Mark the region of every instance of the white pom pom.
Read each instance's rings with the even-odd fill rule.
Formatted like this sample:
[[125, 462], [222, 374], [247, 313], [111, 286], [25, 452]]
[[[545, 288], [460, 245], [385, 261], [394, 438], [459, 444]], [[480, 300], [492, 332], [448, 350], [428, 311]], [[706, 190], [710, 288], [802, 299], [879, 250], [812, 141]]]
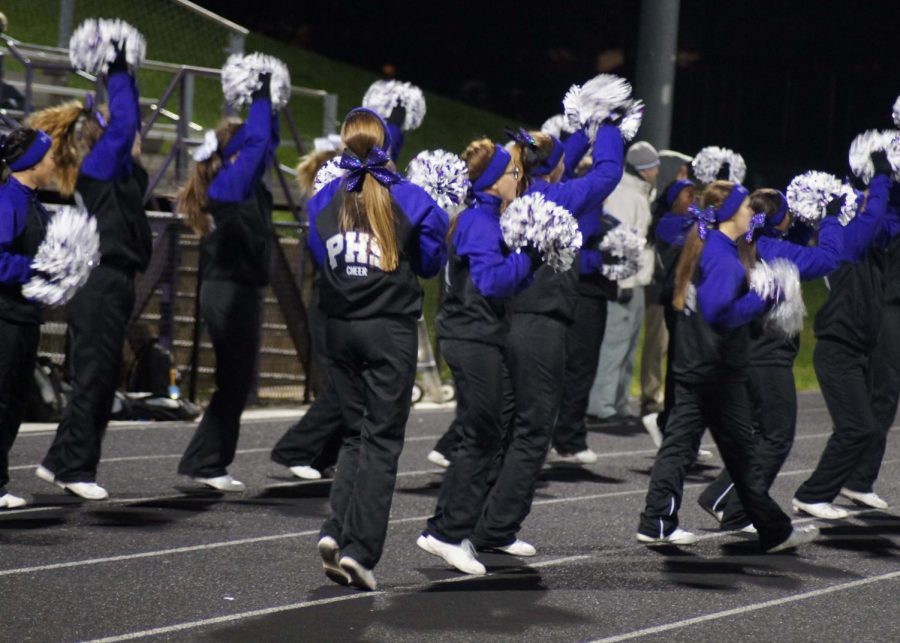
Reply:
[[893, 111], [892, 113], [893, 121], [896, 127], [900, 128], [900, 96], [898, 96], [893, 106]]
[[641, 254], [646, 245], [646, 239], [641, 235], [639, 230], [631, 226], [622, 224], [613, 228], [605, 234], [599, 245], [599, 249], [621, 259], [619, 263], [604, 264], [602, 268], [603, 276], [614, 281], [626, 279], [638, 273], [641, 266]]
[[512, 249], [517, 250], [530, 244], [539, 250], [545, 263], [556, 272], [564, 272], [570, 269], [582, 245], [582, 237], [575, 219], [568, 210], [547, 199], [540, 193], [533, 193], [518, 198], [511, 202], [501, 216], [500, 223], [505, 243]]
[[133, 68], [138, 68], [144, 60], [146, 53], [146, 41], [142, 34], [130, 24], [122, 20], [114, 19], [91, 18], [82, 22], [72, 34], [69, 44], [69, 57], [73, 68], [96, 75], [107, 74], [108, 66], [116, 59], [116, 45], [125, 44], [125, 55], [127, 63]]
[[339, 167], [340, 157], [334, 157], [326, 162], [318, 171], [314, 179], [313, 192], [314, 196], [323, 188], [336, 179], [344, 177], [347, 171]]
[[45, 237], [32, 262], [32, 269], [46, 274], [49, 278], [35, 275], [21, 289], [26, 298], [51, 306], [58, 306], [67, 303], [87, 280], [91, 271], [100, 261], [99, 246], [100, 242], [96, 221], [83, 208], [64, 206], [58, 209], [48, 225]]
[[423, 92], [420, 88], [410, 83], [393, 80], [377, 81], [370, 86], [363, 98], [362, 105], [367, 108], [373, 110], [387, 120], [396, 105], [402, 105], [406, 111], [404, 122], [401, 129], [405, 131], [416, 130], [422, 123], [426, 113], [426, 104]]
[[738, 183], [742, 183], [746, 176], [747, 166], [742, 156], [730, 149], [716, 146], [707, 146], [700, 150], [692, 161], [692, 169], [698, 180], [706, 184], [714, 182], [724, 163], [729, 163], [729, 175], [728, 180]]
[[623, 112], [633, 104], [631, 84], [626, 80], [613, 74], [601, 74], [581, 85], [573, 85], [564, 97], [563, 104], [565, 114], [571, 127], [578, 129], [585, 128], [589, 138], [593, 140], [600, 125], [615, 111]]
[[252, 103], [252, 94], [261, 88], [262, 84], [259, 76], [264, 73], [270, 74], [270, 96], [273, 109], [278, 110], [286, 106], [291, 94], [291, 82], [288, 68], [282, 61], [272, 56], [255, 52], [247, 55], [231, 54], [223, 67], [221, 78], [223, 94], [227, 103], [236, 109]]
[[453, 217], [465, 207], [465, 198], [471, 186], [466, 164], [458, 155], [442, 150], [421, 152], [409, 162], [406, 173], [407, 179], [425, 190], [438, 204], [445, 211]]
[[845, 202], [843, 213], [849, 213], [851, 207], [855, 211], [855, 195], [851, 191], [849, 195], [841, 182], [836, 176], [825, 172], [809, 171], [793, 178], [786, 190], [786, 197], [790, 210], [800, 219], [807, 223], [815, 223], [825, 216], [825, 208], [832, 199], [843, 194], [847, 194], [848, 198], [852, 195], [852, 204]]
[[623, 139], [627, 142], [631, 141], [637, 133], [641, 125], [645, 107], [643, 101], [639, 100], [634, 100], [626, 111], [619, 126]]
[[782, 258], [777, 258], [770, 263], [759, 260], [750, 275], [750, 289], [764, 299], [769, 299], [780, 289], [783, 299], [767, 313], [765, 323], [787, 337], [796, 336], [802, 330], [806, 311], [802, 295], [798, 268], [794, 263]]
[[571, 127], [568, 120], [564, 114], [558, 114], [546, 120], [541, 127], [541, 131], [561, 139], [563, 133], [568, 134], [574, 133], [576, 130]]
[[892, 151], [894, 141], [897, 137], [898, 132], [889, 130], [869, 130], [858, 135], [851, 144], [848, 154], [850, 167], [855, 176], [861, 179], [866, 186], [870, 183], [874, 175], [874, 166], [871, 160], [871, 153], [879, 151], [884, 151], [888, 153], [888, 159], [892, 166], [894, 180], [900, 180], [900, 156]]

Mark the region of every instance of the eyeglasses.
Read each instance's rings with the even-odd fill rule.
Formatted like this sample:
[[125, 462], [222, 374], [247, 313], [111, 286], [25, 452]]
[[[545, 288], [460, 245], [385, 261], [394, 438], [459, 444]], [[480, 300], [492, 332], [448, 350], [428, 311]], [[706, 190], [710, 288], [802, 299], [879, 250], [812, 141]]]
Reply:
[[505, 172], [504, 175], [512, 174], [515, 180], [518, 180], [520, 176], [520, 171], [518, 166], [514, 166], [512, 170], [510, 171]]

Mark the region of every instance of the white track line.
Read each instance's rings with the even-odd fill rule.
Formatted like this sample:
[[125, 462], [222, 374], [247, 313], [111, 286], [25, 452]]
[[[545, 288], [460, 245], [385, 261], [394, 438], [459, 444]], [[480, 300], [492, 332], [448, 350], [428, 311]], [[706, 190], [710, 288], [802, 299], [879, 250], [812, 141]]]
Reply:
[[740, 607], [704, 615], [671, 623], [595, 640], [593, 643], [614, 643], [662, 633], [706, 622], [740, 615], [764, 609], [783, 605], [869, 585], [875, 583], [900, 578], [900, 571], [892, 572], [815, 590], [758, 603], [745, 605]]
[[[220, 548], [295, 538], [318, 534], [319, 529], [231, 540], [167, 549], [74, 561], [0, 570], [0, 577], [109, 563], [200, 551], [207, 549]], [[645, 488], [633, 490], [562, 498], [536, 500], [532, 506], [540, 506], [635, 495], [647, 493]], [[389, 520], [389, 524], [401, 524], [411, 522], [425, 522], [431, 515], [418, 516]], [[814, 469], [804, 469], [778, 473], [780, 476], [790, 476], [810, 473]], [[684, 485], [685, 490], [706, 486], [707, 482]], [[883, 465], [899, 463], [900, 459], [883, 461]], [[717, 533], [711, 536], [718, 537]], [[727, 535], [729, 531], [722, 534]]]
[[[289, 611], [388, 594], [387, 589], [373, 592], [362, 592], [325, 599], [314, 600], [232, 614], [91, 640], [86, 643], [110, 643], [154, 636]], [[898, 576], [900, 571], [814, 591], [761, 604], [746, 606], [711, 615], [627, 634], [620, 638], [603, 639], [594, 643], [617, 641], [685, 626], [698, 622], [747, 612], [778, 604], [829, 593], [854, 586], [863, 585]], [[510, 577], [522, 578], [523, 572], [511, 573], [506, 569], [481, 576], [462, 575], [435, 581], [395, 587], [390, 592], [394, 594], [420, 591], [434, 585]], [[537, 569], [561, 565], [582, 560], [596, 559], [647, 548], [643, 545], [637, 544], [626, 547], [589, 554], [576, 555], [527, 564], [526, 569]], [[700, 536], [699, 540], [710, 540], [722, 538], [734, 534], [727, 532], [720, 532]], [[813, 522], [812, 518], [794, 520], [794, 524]], [[858, 515], [872, 510], [851, 511], [851, 515]]]

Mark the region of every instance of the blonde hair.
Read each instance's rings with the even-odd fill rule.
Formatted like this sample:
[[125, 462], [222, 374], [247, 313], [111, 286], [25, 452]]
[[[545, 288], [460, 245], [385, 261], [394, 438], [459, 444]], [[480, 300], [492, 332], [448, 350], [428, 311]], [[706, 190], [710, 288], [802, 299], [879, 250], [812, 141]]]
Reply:
[[[80, 101], [74, 100], [36, 112], [28, 117], [25, 122], [26, 126], [45, 131], [53, 140], [52, 149], [55, 161], [57, 182], [62, 196], [69, 197], [74, 193], [81, 162], [103, 133], [103, 129], [96, 118], [84, 118], [91, 114]], [[96, 107], [108, 121], [109, 115], [106, 105]]]
[[224, 149], [243, 124], [240, 119], [232, 117], [221, 120], [215, 131], [218, 143], [218, 151], [210, 156], [207, 160], [196, 162], [187, 181], [180, 189], [176, 199], [179, 212], [185, 215], [189, 226], [197, 235], [204, 236], [209, 232], [211, 227], [210, 216], [208, 212], [208, 190], [211, 183], [223, 166], [224, 161], [219, 151]]
[[[362, 187], [359, 192], [349, 193], [343, 192], [343, 201], [338, 223], [340, 231], [360, 230], [374, 236], [380, 248], [382, 270], [389, 272], [395, 271], [399, 265], [399, 256], [394, 215], [389, 188], [381, 184], [373, 177], [364, 175], [362, 179]], [[360, 110], [349, 113], [342, 126], [341, 137], [346, 147], [360, 159], [366, 159], [374, 146], [383, 147], [385, 136], [382, 123], [379, 118], [367, 111]], [[389, 161], [387, 167], [394, 171], [394, 163]]]
[[[700, 237], [695, 223], [688, 235], [684, 246], [680, 254], [676, 268], [675, 285], [673, 300], [673, 307], [680, 311], [684, 310], [688, 286], [693, 281], [705, 243]], [[718, 207], [725, 201], [735, 184], [729, 181], [717, 180], [706, 187], [700, 199], [700, 208]]]
[[330, 160], [339, 155], [339, 151], [329, 150], [323, 151], [314, 151], [302, 157], [299, 162], [296, 169], [297, 173], [297, 184], [302, 193], [307, 197], [312, 196], [316, 176], [319, 170]]

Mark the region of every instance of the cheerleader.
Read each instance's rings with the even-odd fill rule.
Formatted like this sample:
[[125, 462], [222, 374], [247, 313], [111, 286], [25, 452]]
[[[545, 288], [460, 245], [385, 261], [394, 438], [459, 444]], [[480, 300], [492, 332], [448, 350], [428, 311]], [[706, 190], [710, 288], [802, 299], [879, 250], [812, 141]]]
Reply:
[[748, 289], [749, 258], [739, 256], [737, 240], [749, 231], [752, 212], [747, 191], [742, 185], [718, 180], [705, 190], [697, 223], [690, 232], [677, 267], [674, 307], [681, 312], [676, 328], [677, 347], [672, 372], [675, 379], [675, 404], [667, 421], [665, 435], [652, 470], [650, 484], [636, 539], [645, 544], [693, 544], [697, 536], [678, 527], [678, 515], [687, 468], [694, 458], [701, 433], [707, 425], [735, 482], [736, 491], [758, 531], [762, 550], [773, 552], [793, 547], [816, 538], [817, 528], [792, 528], [790, 518], [777, 506], [747, 461], [754, 448], [746, 381], [749, 358], [749, 322], [766, 312], [775, 300], [767, 301]]
[[[326, 355], [325, 318], [319, 307], [321, 272], [317, 271], [308, 312], [311, 330], [315, 363], [322, 376], [315, 400], [301, 419], [289, 428], [274, 447], [270, 455], [272, 461], [288, 468], [295, 477], [305, 480], [317, 480], [322, 478], [322, 471], [335, 464], [340, 446], [343, 421], [340, 403], [329, 374]], [[326, 163], [339, 156], [342, 145], [339, 136], [332, 135], [327, 138], [316, 138], [316, 150], [303, 158], [298, 166], [298, 183], [302, 193], [308, 198], [314, 196], [315, 176]], [[334, 136], [337, 140], [330, 140]]]
[[134, 303], [134, 277], [148, 267], [153, 242], [143, 203], [149, 177], [140, 164], [140, 118], [137, 88], [121, 45], [106, 77], [109, 109], [75, 101], [33, 114], [28, 123], [49, 133], [54, 139], [53, 148], [57, 171], [57, 182], [64, 197], [73, 195], [97, 220], [100, 242], [101, 262], [66, 307], [71, 371], [69, 377], [72, 390], [54, 441], [35, 475], [87, 500], [103, 500], [109, 493], [95, 481], [101, 453], [101, 444], [111, 412], [120, 369], [126, 328]]
[[310, 252], [322, 272], [320, 306], [327, 318], [326, 339], [330, 374], [343, 411], [343, 439], [330, 497], [331, 515], [322, 526], [318, 548], [326, 575], [335, 582], [371, 591], [377, 587], [373, 571], [382, 553], [416, 370], [417, 350], [417, 320], [421, 312], [423, 293], [416, 277], [434, 277], [446, 262], [447, 214], [421, 189], [405, 181], [395, 173], [385, 148], [391, 144], [384, 121], [368, 108], [351, 110], [343, 123], [341, 135], [346, 148], [340, 164], [349, 173], [325, 186], [308, 204]]
[[0, 140], [0, 235], [0, 510], [25, 506], [25, 500], [8, 492], [6, 487], [9, 482], [8, 457], [22, 420], [25, 405], [30, 395], [36, 361], [42, 316], [39, 304], [26, 300], [22, 293], [22, 285], [28, 282], [33, 273], [32, 260], [44, 238], [49, 215], [37, 198], [37, 190], [50, 184], [54, 174], [54, 160], [51, 137], [43, 131], [21, 127]]
[[[556, 273], [550, 266], [543, 266], [536, 271], [533, 284], [510, 300], [509, 307], [512, 312], [506, 347], [506, 355], [512, 386], [506, 406], [514, 411], [506, 429], [506, 448], [493, 485], [484, 503], [484, 509], [471, 540], [477, 549], [488, 549], [521, 556], [536, 555], [535, 547], [515, 537], [531, 509], [536, 483], [548, 451], [553, 427], [559, 409], [563, 387], [566, 331], [573, 321], [580, 265], [588, 272], [599, 272], [603, 262], [599, 250], [588, 248], [580, 252], [579, 261], [564, 273]], [[513, 162], [523, 167], [525, 180], [519, 186], [524, 194], [541, 193], [549, 200], [565, 208], [575, 216], [582, 228], [598, 228], [603, 201], [622, 177], [623, 140], [618, 127], [608, 124], [600, 127], [593, 149], [593, 167], [584, 177], [560, 182], [565, 172], [572, 173], [582, 155], [573, 149], [574, 162], [567, 162], [562, 143], [554, 137], [540, 132], [517, 133], [512, 151]]]
[[178, 465], [178, 473], [219, 491], [244, 492], [245, 485], [231, 476], [226, 469], [233, 460], [238, 441], [241, 415], [252, 386], [259, 345], [263, 290], [268, 285], [271, 253], [274, 234], [272, 223], [272, 198], [262, 179], [273, 159], [278, 143], [278, 118], [273, 112], [270, 91], [271, 75], [262, 73], [260, 87], [254, 94], [245, 124], [236, 119], [227, 119], [216, 129], [216, 146], [199, 153], [190, 177], [178, 196], [179, 210], [185, 214], [189, 225], [200, 237], [200, 309], [212, 342], [216, 358], [216, 389], [193, 436]]
[[892, 169], [884, 152], [875, 152], [871, 156], [876, 173], [870, 184], [863, 209], [848, 225], [845, 231], [845, 245], [840, 268], [829, 276], [829, 296], [815, 317], [814, 329], [817, 341], [813, 357], [814, 368], [833, 423], [833, 432], [815, 470], [793, 495], [794, 510], [825, 519], [839, 519], [849, 516], [847, 511], [830, 503], [840, 494], [868, 507], [884, 508], [885, 503], [869, 489], [861, 490], [863, 484], [870, 486], [874, 481], [870, 473], [864, 481], [850, 479], [864, 461], [870, 445], [879, 439], [880, 431], [873, 411], [869, 381], [870, 361], [878, 340], [884, 300], [884, 278], [885, 246], [899, 230], [893, 209], [886, 215]]
[[447, 272], [448, 290], [435, 324], [443, 355], [452, 372], [459, 399], [465, 402], [457, 409], [460, 440], [443, 480], [435, 512], [416, 544], [424, 550], [442, 558], [461, 572], [483, 575], [486, 569], [477, 559], [470, 539], [481, 515], [488, 484], [488, 475], [501, 451], [504, 434], [502, 407], [505, 387], [509, 386], [505, 363], [505, 349], [509, 327], [507, 316], [508, 298], [528, 285], [540, 262], [539, 253], [532, 247], [520, 253], [511, 253], [504, 243], [499, 223], [500, 212], [519, 194], [524, 171], [507, 150], [485, 138], [471, 143], [461, 155], [467, 165], [474, 192], [472, 204], [455, 218], [450, 234], [450, 258]]
[[[755, 461], [767, 489], [773, 484], [791, 449], [795, 436], [797, 413], [797, 396], [792, 367], [799, 350], [799, 334], [789, 337], [769, 324], [759, 324], [752, 332], [749, 378], [750, 397], [753, 409], [753, 423], [757, 436]], [[844, 229], [838, 218], [842, 201], [836, 198], [826, 209], [826, 215], [819, 227], [817, 246], [800, 246], [783, 238], [793, 222], [785, 196], [777, 190], [761, 189], [750, 194], [750, 205], [753, 212], [765, 214], [765, 221], [754, 243], [758, 256], [767, 262], [780, 258], [787, 259], [797, 266], [801, 280], [817, 279], [831, 273], [839, 264], [843, 250]], [[719, 521], [723, 530], [747, 529], [750, 522], [733, 487], [727, 468], [704, 491], [698, 500], [701, 506]]]

